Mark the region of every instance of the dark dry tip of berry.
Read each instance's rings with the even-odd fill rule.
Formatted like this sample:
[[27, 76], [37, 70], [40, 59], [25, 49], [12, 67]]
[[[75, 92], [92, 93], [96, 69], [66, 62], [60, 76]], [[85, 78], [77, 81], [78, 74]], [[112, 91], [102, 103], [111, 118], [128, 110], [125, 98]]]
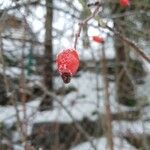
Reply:
[[105, 42], [103, 39], [101, 43], [104, 44]]
[[71, 77], [70, 73], [65, 72], [67, 73], [62, 73], [61, 77], [62, 77], [64, 83], [66, 84], [70, 82], [71, 78]]

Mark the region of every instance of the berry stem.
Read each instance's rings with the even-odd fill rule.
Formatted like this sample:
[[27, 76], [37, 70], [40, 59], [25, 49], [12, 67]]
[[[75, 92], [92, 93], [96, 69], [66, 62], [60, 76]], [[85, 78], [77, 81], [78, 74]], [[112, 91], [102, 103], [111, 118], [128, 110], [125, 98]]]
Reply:
[[77, 46], [78, 38], [80, 37], [81, 31], [84, 25], [87, 24], [88, 21], [95, 17], [98, 12], [100, 7], [101, 7], [101, 3], [99, 2], [98, 2], [96, 7], [92, 14], [86, 18], [78, 24], [79, 28], [78, 26], [78, 30], [75, 36], [74, 47], [75, 50]]

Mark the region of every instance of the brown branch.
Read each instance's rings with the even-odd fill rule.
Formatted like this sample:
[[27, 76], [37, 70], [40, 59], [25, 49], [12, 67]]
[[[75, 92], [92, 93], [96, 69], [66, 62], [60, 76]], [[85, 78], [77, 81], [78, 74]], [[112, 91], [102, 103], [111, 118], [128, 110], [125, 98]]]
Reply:
[[138, 47], [137, 43], [134, 42], [129, 39], [114, 29], [106, 25], [106, 29], [107, 28], [114, 33], [117, 37], [125, 42], [133, 48], [136, 52], [140, 54], [140, 56], [144, 58], [146, 61], [150, 63], [150, 57], [145, 54], [143, 49], [139, 48], [139, 45]]
[[[0, 12], [4, 12], [11, 11], [17, 9], [19, 9], [23, 7], [32, 6], [41, 5], [39, 6], [45, 7], [45, 4], [39, 3], [41, 2], [36, 0], [35, 1], [19, 4], [15, 4], [17, 5], [13, 6], [0, 10]], [[72, 17], [78, 19], [80, 18], [78, 16], [77, 13], [75, 14], [70, 12], [70, 11], [62, 9], [62, 8], [55, 6], [55, 7], [51, 5], [48, 5], [49, 8], [53, 8], [54, 10], [64, 12], [62, 13], [68, 14]], [[74, 9], [73, 7], [74, 11], [79, 13], [79, 10], [74, 7]]]
[[102, 72], [104, 84], [104, 92], [105, 104], [106, 114], [106, 118], [107, 132], [106, 130], [107, 136], [107, 141], [110, 148], [110, 150], [111, 150], [115, 149], [112, 147], [114, 147], [113, 140], [112, 125], [112, 115], [110, 106], [109, 93], [109, 85], [107, 77], [107, 67], [108, 69], [107, 64], [105, 52], [104, 45], [103, 43], [102, 50]]
[[5, 62], [3, 56], [3, 43], [1, 38], [0, 40], [0, 57], [2, 61], [3, 68], [3, 72], [4, 80], [6, 91], [7, 96], [11, 99], [10, 100], [12, 103], [16, 112], [17, 126], [21, 133], [22, 139], [23, 137], [22, 141], [25, 142], [26, 142], [24, 137], [26, 137], [24, 136], [28, 134], [26, 133], [28, 132], [24, 131], [24, 126], [23, 122], [22, 122], [19, 114], [19, 110], [17, 104], [17, 99], [15, 94], [15, 90], [11, 91], [10, 88], [9, 81], [6, 74], [5, 69]]
[[98, 3], [96, 8], [93, 13], [82, 21], [78, 24], [79, 26], [78, 30], [75, 36], [74, 47], [76, 49], [77, 43], [78, 41], [79, 36], [80, 38], [81, 31], [84, 25], [87, 24], [88, 21], [95, 17], [95, 16], [98, 12], [100, 7], [101, 7], [101, 3]]
[[27, 7], [25, 6], [33, 5], [34, 6], [38, 4], [40, 2], [37, 0], [33, 1], [29, 1], [24, 3], [18, 4], [17, 4], [14, 6], [9, 7], [1, 10], [0, 12], [2, 12], [7, 11], [5, 12], [12, 10], [18, 9], [22, 7]]
[[95, 150], [96, 150], [96, 148], [93, 142], [91, 137], [90, 136], [83, 128], [74, 118], [74, 116], [72, 114], [66, 107], [62, 102], [57, 96], [57, 94], [56, 96], [53, 92], [49, 92], [47, 88], [45, 86], [37, 84], [39, 85], [36, 86], [39, 86], [45, 94], [50, 96], [54, 98], [57, 103], [62, 107], [73, 121], [77, 130], [79, 130], [82, 135], [85, 136], [86, 140], [88, 140], [93, 148]]

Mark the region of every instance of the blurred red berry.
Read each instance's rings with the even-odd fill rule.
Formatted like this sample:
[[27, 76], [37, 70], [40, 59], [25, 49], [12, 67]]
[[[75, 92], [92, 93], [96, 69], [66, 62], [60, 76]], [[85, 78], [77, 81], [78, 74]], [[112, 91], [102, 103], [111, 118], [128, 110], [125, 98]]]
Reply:
[[76, 71], [77, 72], [79, 65], [79, 59], [78, 55], [77, 50], [73, 49], [64, 49], [64, 50], [60, 52], [57, 56], [56, 61], [57, 69], [59, 72], [64, 82], [65, 83], [69, 83], [72, 76], [75, 75]]
[[120, 0], [119, 2], [121, 7], [128, 7], [130, 4], [129, 0]]
[[92, 36], [92, 40], [98, 43], [104, 43], [104, 39], [102, 37], [96, 36]]

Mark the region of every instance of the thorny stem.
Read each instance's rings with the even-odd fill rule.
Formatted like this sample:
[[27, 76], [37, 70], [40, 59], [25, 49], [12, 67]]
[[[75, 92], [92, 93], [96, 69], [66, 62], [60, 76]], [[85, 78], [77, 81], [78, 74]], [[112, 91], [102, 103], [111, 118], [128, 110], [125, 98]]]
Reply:
[[75, 50], [77, 45], [78, 39], [80, 37], [81, 31], [84, 25], [87, 24], [88, 21], [95, 17], [95, 16], [98, 12], [100, 7], [101, 7], [101, 3], [99, 2], [98, 1], [97, 6], [91, 15], [86, 18], [78, 24], [79, 27], [77, 32], [75, 36], [74, 47]]

